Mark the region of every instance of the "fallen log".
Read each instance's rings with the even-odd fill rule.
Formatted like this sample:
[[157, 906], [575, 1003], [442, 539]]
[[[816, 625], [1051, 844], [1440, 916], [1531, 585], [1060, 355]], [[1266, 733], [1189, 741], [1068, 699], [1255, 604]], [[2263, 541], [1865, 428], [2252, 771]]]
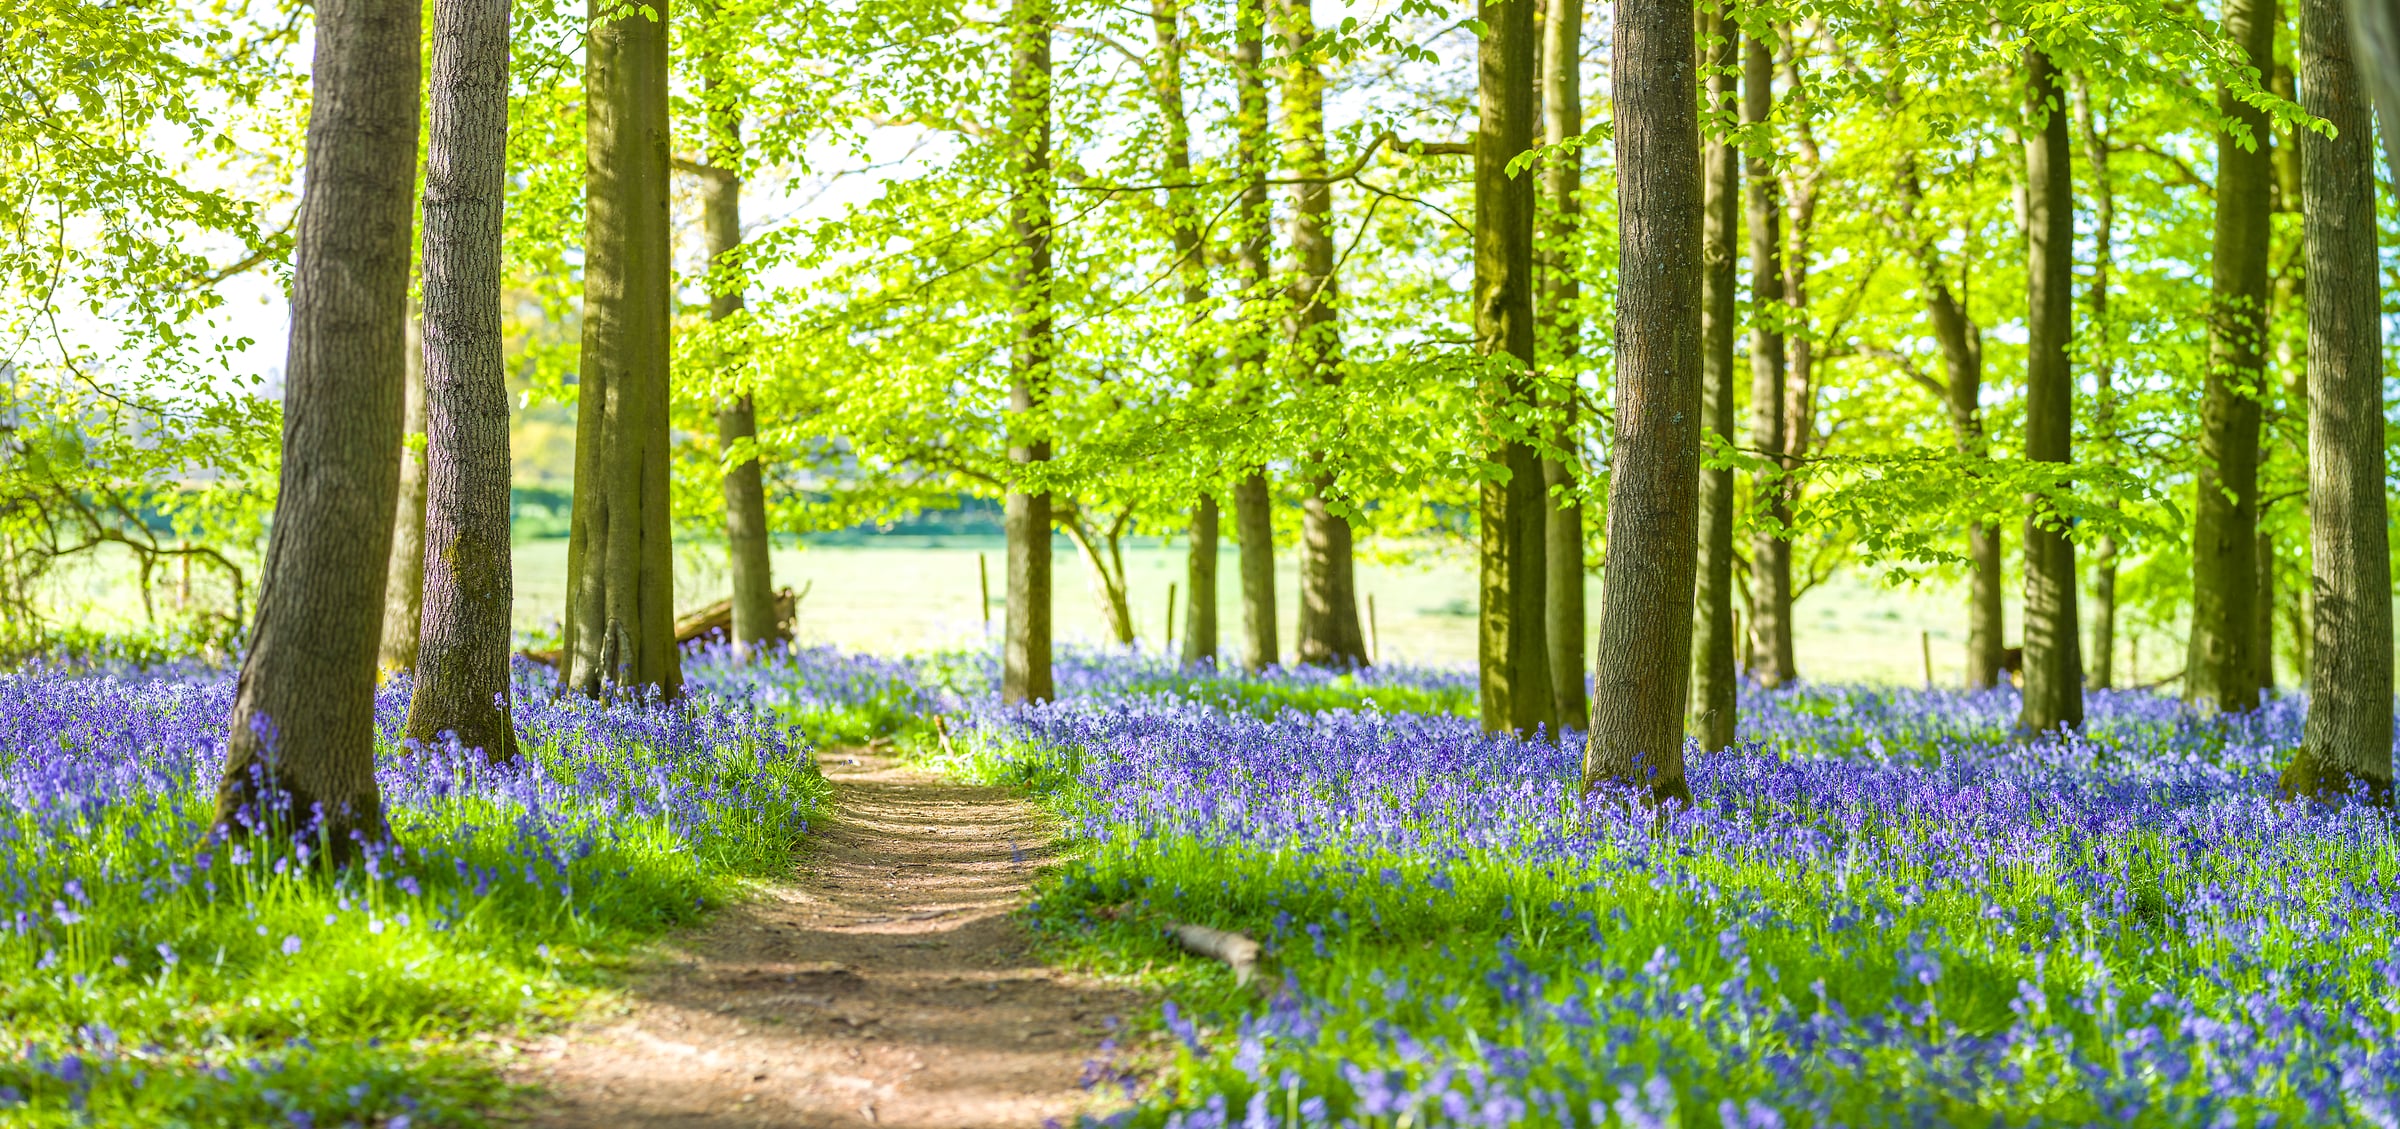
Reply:
[[1184, 949], [1194, 954], [1224, 962], [1233, 973], [1237, 986], [1247, 986], [1264, 951], [1259, 943], [1241, 934], [1193, 924], [1169, 923], [1166, 928]]
[[[675, 643], [679, 648], [713, 636], [719, 639], [731, 638], [732, 600], [728, 598], [687, 613], [677, 619], [675, 626]], [[793, 637], [798, 606], [813, 587], [813, 580], [796, 592], [788, 586], [779, 590], [774, 595], [775, 631], [772, 642], [787, 642]], [[520, 656], [556, 669], [561, 663], [563, 652], [558, 648], [546, 649], [523, 648], [517, 652]]]

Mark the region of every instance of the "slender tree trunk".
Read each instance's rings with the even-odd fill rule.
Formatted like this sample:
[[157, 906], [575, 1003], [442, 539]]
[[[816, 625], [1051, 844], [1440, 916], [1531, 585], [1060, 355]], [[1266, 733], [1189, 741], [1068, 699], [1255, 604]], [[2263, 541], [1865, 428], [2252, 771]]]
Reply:
[[2383, 155], [2393, 183], [2400, 186], [2400, 0], [2345, 0], [2346, 14], [2351, 23], [2352, 48], [2362, 91], [2370, 103], [2383, 140]]
[[[2219, 90], [2218, 111], [2249, 129], [2247, 140], [2222, 131], [2217, 136], [2217, 180], [2210, 311], [2210, 354], [2201, 409], [2201, 441], [2192, 551], [2193, 613], [2187, 653], [2186, 697], [2204, 709], [2247, 710], [2258, 706], [2260, 691], [2252, 649], [2258, 582], [2256, 573], [2257, 479], [2266, 318], [2270, 296], [2268, 262], [2273, 181], [2269, 123], [2263, 111]], [[2224, 9], [2227, 34], [2262, 73], [2272, 73], [2275, 14], [2273, 0], [2231, 0]]]
[[[2093, 353], [2096, 394], [2095, 417], [2104, 451], [2114, 451], [2114, 361], [2109, 320], [2109, 292], [2112, 280], [2114, 201], [2108, 147], [2097, 122], [2087, 83], [2078, 75], [2073, 89], [2075, 120], [2092, 181], [2094, 259], [2089, 294], [2092, 331], [2099, 337]], [[2101, 689], [2113, 688], [2118, 547], [2113, 536], [2103, 535], [2095, 546], [2093, 567], [2092, 664], [2088, 674], [2090, 686]]]
[[513, 759], [519, 752], [509, 707], [512, 596], [509, 408], [502, 340], [501, 282], [509, 75], [510, 0], [435, 0], [423, 253], [429, 490], [422, 648], [405, 730], [414, 741], [433, 741], [448, 733], [496, 761]]
[[1185, 621], [1187, 625], [1179, 658], [1183, 664], [1214, 664], [1218, 662], [1219, 630], [1217, 611], [1217, 585], [1220, 514], [1217, 498], [1203, 493], [1192, 511], [1186, 570], [1187, 595]]
[[1121, 549], [1122, 525], [1098, 534], [1083, 520], [1079, 511], [1069, 508], [1057, 516], [1060, 524], [1083, 556], [1088, 571], [1090, 592], [1114, 643], [1120, 646], [1130, 646], [1136, 641], [1136, 630], [1132, 615]]
[[[1791, 625], [1790, 547], [1786, 535], [1791, 514], [1782, 478], [1790, 468], [1786, 460], [1785, 305], [1779, 182], [1772, 157], [1751, 156], [1746, 181], [1752, 304], [1750, 358], [1752, 371], [1751, 424], [1753, 446], [1778, 464], [1757, 476], [1753, 485], [1753, 504], [1762, 510], [1766, 525], [1754, 536], [1751, 556], [1753, 601], [1751, 674], [1764, 686], [1779, 687], [1796, 678]], [[1769, 44], [1752, 37], [1745, 42], [1743, 121], [1754, 126], [1771, 121], [1774, 109], [1774, 66]]]
[[[2073, 385], [2069, 357], [2073, 312], [2073, 194], [2066, 94], [2061, 74], [2047, 54], [2029, 47], [2026, 54], [2032, 123], [2040, 128], [2027, 137], [2028, 285], [2028, 345], [2026, 411], [2027, 460], [2066, 463], [2071, 459]], [[2025, 524], [2024, 692], [2019, 726], [2030, 733], [2080, 726], [2084, 715], [2074, 546], [2049, 506], [2037, 498]]]
[[2346, 33], [2340, 0], [2300, 0], [2300, 91], [2303, 108], [2333, 125], [2332, 137], [2302, 132], [2304, 223], [2309, 289], [2308, 375], [2313, 628], [2308, 665], [2310, 696], [2302, 749], [2281, 778], [2286, 794], [2323, 796], [2343, 793], [2361, 782], [2387, 802], [2392, 792], [2393, 694], [2392, 607], [2386, 491], [2384, 371], [2370, 104], [2359, 73], [2363, 59]]
[[2274, 581], [2275, 543], [2271, 533], [2262, 528], [2256, 535], [2257, 598], [2253, 607], [2253, 631], [2252, 654], [2255, 665], [2254, 679], [2264, 694], [2272, 695], [2276, 685], [2273, 649], [2273, 627], [2276, 604], [2276, 589]]
[[[1303, 380], [1331, 384], [1339, 382], [1339, 342], [1331, 186], [1322, 179], [1328, 171], [1323, 108], [1323, 76], [1315, 59], [1306, 52], [1315, 32], [1307, 0], [1276, 0], [1289, 61], [1283, 92], [1287, 165], [1294, 178], [1291, 234], [1293, 277], [1290, 296], [1296, 359]], [[1303, 505], [1297, 657], [1304, 663], [1340, 666], [1365, 665], [1368, 660], [1357, 607], [1351, 525], [1328, 506], [1325, 492], [1334, 483], [1331, 471], [1320, 468], [1310, 475]]]
[[[1787, 364], [1782, 446], [1787, 467], [1796, 468], [1810, 452], [1813, 440], [1816, 403], [1815, 357], [1810, 318], [1811, 294], [1808, 283], [1813, 256], [1813, 235], [1823, 161], [1809, 116], [1808, 93], [1803, 74], [1803, 37], [1787, 24], [1782, 30], [1785, 46], [1781, 66], [1795, 157], [1778, 169], [1783, 197], [1787, 203], [1788, 245], [1784, 259]], [[1783, 632], [1792, 635], [1794, 618], [1789, 604], [1800, 596], [1790, 580], [1791, 547], [1784, 543], [1786, 605]], [[1798, 482], [1786, 482], [1778, 496], [1787, 518], [1799, 500]]]
[[424, 579], [426, 504], [426, 455], [422, 447], [427, 415], [421, 323], [413, 317], [408, 320], [404, 351], [403, 435], [399, 453], [399, 474], [392, 550], [389, 560], [378, 666], [381, 672], [416, 670]]
[[[1010, 458], [1021, 467], [1050, 459], [1050, 443], [1028, 419], [1045, 399], [1054, 344], [1051, 305], [1051, 10], [1047, 0], [1011, 0], [1010, 134], [1014, 147], [1009, 219], [1019, 248], [1013, 280], [1015, 335], [1012, 357]], [[1053, 697], [1051, 650], [1052, 602], [1051, 495], [1012, 488], [1007, 496], [1005, 519], [1008, 549], [1007, 610], [1002, 696], [1004, 702], [1047, 701]]]
[[1611, 68], [1616, 91], [1615, 166], [1619, 171], [1620, 261], [1616, 339], [1615, 436], [1591, 731], [1583, 764], [1585, 789], [1603, 780], [1645, 785], [1656, 802], [1689, 801], [1681, 750], [1691, 657], [1691, 619], [1684, 611], [1694, 598], [1702, 363], [1700, 324], [1702, 193], [1694, 68], [1693, 10], [1690, 0], [1616, 0]]
[[[1242, 180], [1236, 261], [1247, 304], [1265, 299], [1272, 273], [1269, 264], [1270, 220], [1267, 178], [1270, 140], [1263, 55], [1266, 15], [1264, 0], [1235, 0], [1236, 159]], [[1233, 493], [1245, 640], [1245, 662], [1254, 670], [1276, 665], [1279, 660], [1271, 488], [1262, 470], [1253, 468], [1236, 482]], [[1239, 347], [1242, 379], [1253, 395], [1264, 395], [1266, 334], [1251, 327], [1254, 320], [1246, 317]]]
[[[1716, 467], [1700, 471], [1698, 593], [1691, 730], [1707, 752], [1730, 747], [1736, 733], [1736, 644], [1733, 618], [1735, 485], [1732, 468]], [[1704, 211], [1700, 313], [1703, 339], [1702, 424], [1728, 447], [1734, 442], [1735, 392], [1736, 262], [1741, 221], [1740, 152], [1721, 131], [1711, 131], [1702, 149]], [[1720, 13], [1701, 16], [1709, 72], [1707, 97], [1713, 111], [1730, 117], [1738, 112], [1738, 83], [1732, 69], [1739, 58], [1740, 26]]]
[[571, 523], [562, 685], [596, 696], [608, 686], [651, 687], [669, 699], [681, 694], [680, 654], [675, 644], [669, 478], [669, 328], [672, 293], [668, 178], [669, 130], [667, 2], [651, 0], [655, 17], [602, 0], [590, 0], [585, 85], [587, 104], [587, 233], [574, 504]]
[[[1204, 491], [1195, 498], [1189, 517], [1185, 588], [1186, 630], [1180, 660], [1186, 663], [1214, 663], [1218, 651], [1217, 572], [1219, 517], [1216, 496]], [[1160, 55], [1155, 92], [1166, 127], [1164, 158], [1166, 183], [1180, 186], [1191, 180], [1190, 123], [1185, 105], [1183, 67], [1186, 48], [1180, 22], [1182, 0], [1152, 0], [1153, 33]], [[1187, 315], [1187, 329], [1196, 330], [1208, 320], [1211, 299], [1201, 220], [1190, 189], [1178, 187], [1165, 192], [1172, 225], [1171, 240], [1182, 282], [1182, 299]], [[1209, 384], [1207, 349], [1194, 345], [1187, 361], [1195, 392]]]
[[[1579, 494], [1580, 462], [1570, 457], [1541, 462], [1548, 501], [1544, 550], [1546, 607], [1545, 634], [1554, 713], [1561, 728], [1589, 730], [1589, 703], [1583, 642], [1587, 634], [1585, 596], [1585, 528]], [[1549, 262], [1543, 263], [1541, 308], [1552, 329], [1557, 355], [1569, 378], [1556, 399], [1553, 444], [1569, 456], [1578, 448], [1579, 426], [1574, 360], [1580, 352], [1580, 256], [1575, 247], [1580, 227], [1581, 151], [1561, 149], [1549, 159], [1544, 187], [1553, 204]], [[1543, 23], [1544, 138], [1553, 147], [1584, 132], [1580, 85], [1582, 0], [1549, 0]]]
[[1508, 175], [1507, 163], [1533, 147], [1538, 114], [1537, 53], [1540, 44], [1533, 5], [1525, 0], [1485, 0], [1478, 12], [1485, 29], [1478, 50], [1479, 107], [1475, 157], [1475, 315], [1478, 349], [1488, 364], [1481, 382], [1485, 450], [1508, 478], [1481, 484], [1479, 664], [1482, 724], [1487, 731], [1530, 732], [1541, 726], [1556, 731], [1557, 715], [1548, 665], [1545, 547], [1549, 509], [1541, 460], [1523, 427], [1535, 418], [1533, 290], [1534, 177]]
[[[730, 458], [722, 471], [731, 584], [731, 642], [736, 656], [749, 657], [784, 639], [784, 629], [776, 614], [771, 561], [771, 533], [766, 512], [761, 461], [754, 454], [732, 463], [731, 454], [747, 443], [755, 452], [756, 416], [753, 396], [744, 391], [726, 399], [715, 414], [721, 450]], [[741, 91], [724, 76], [724, 61], [714, 56], [714, 47], [702, 63], [705, 81], [708, 168], [700, 182], [706, 252], [712, 277], [710, 319], [721, 323], [743, 312], [745, 301], [734, 258], [742, 240], [740, 202], [742, 190]], [[724, 18], [713, 3], [702, 8], [703, 20], [713, 24]]]
[[317, 11], [303, 197], [298, 218], [285, 389], [282, 462], [258, 608], [239, 676], [216, 812], [217, 827], [226, 833], [298, 834], [339, 859], [387, 832], [374, 772], [376, 663], [397, 493], [408, 269], [418, 124], [420, 10], [415, 0], [320, 0]]

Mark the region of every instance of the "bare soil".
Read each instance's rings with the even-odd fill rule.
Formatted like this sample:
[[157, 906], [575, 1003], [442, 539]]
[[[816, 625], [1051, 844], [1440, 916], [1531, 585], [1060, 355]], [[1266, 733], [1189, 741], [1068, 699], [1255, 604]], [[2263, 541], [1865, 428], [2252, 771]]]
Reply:
[[1104, 1108], [1112, 1087], [1081, 1085], [1112, 1020], [1148, 1005], [1138, 993], [1043, 965], [1013, 912], [1055, 847], [1055, 828], [1029, 805], [1003, 790], [957, 784], [903, 767], [887, 755], [843, 749], [824, 758], [833, 800], [793, 878], [716, 915], [706, 927], [677, 939], [618, 1006], [530, 1049], [518, 1076], [545, 1091], [526, 1121], [544, 1127], [914, 1126], [971, 1129], [1036, 1126]]

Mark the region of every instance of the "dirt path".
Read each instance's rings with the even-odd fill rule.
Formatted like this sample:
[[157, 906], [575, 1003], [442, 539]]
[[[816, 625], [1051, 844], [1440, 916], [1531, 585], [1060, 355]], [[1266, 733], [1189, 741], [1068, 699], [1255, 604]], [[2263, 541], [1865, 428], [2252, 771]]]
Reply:
[[1137, 995], [1051, 969], [1031, 957], [1031, 939], [1011, 916], [1051, 849], [1052, 831], [1038, 813], [1005, 791], [958, 785], [901, 767], [889, 756], [843, 750], [826, 754], [824, 769], [834, 788], [830, 819], [816, 830], [796, 881], [727, 911], [674, 946], [669, 965], [637, 985], [621, 1013], [594, 1019], [534, 1050], [521, 1077], [549, 1092], [532, 1125], [609, 1127], [826, 1126], [1032, 1127], [1096, 1107], [1079, 1083], [1111, 1020], [1147, 1005]]

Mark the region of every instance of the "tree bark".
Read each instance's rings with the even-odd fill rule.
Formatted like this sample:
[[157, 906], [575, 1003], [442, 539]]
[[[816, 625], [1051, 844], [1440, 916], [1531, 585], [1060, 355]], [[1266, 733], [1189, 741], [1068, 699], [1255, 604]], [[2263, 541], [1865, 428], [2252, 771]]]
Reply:
[[380, 672], [415, 671], [417, 664], [424, 578], [426, 507], [426, 454], [422, 448], [427, 413], [421, 324], [414, 316], [408, 320], [404, 344], [403, 433], [399, 451], [399, 473], [392, 550], [389, 558], [378, 664]]
[[1204, 493], [1192, 510], [1186, 566], [1187, 595], [1185, 616], [1186, 630], [1178, 659], [1185, 665], [1218, 662], [1219, 630], [1217, 611], [1217, 586], [1220, 514], [1217, 498]]
[[1689, 0], [1617, 0], [1611, 57], [1617, 97], [1614, 148], [1619, 178], [1620, 256], [1613, 458], [1593, 712], [1583, 771], [1585, 790], [1604, 780], [1645, 786], [1653, 802], [1689, 801], [1683, 768], [1682, 731], [1691, 658], [1691, 607], [1697, 551], [1697, 487], [1702, 361], [1699, 318], [1702, 218], [1692, 6]]
[[[1291, 328], [1301, 380], [1330, 384], [1340, 381], [1337, 300], [1331, 186], [1323, 179], [1328, 171], [1323, 106], [1324, 79], [1317, 62], [1306, 52], [1315, 32], [1307, 0], [1276, 0], [1289, 60], [1283, 90], [1286, 161], [1293, 178]], [[1368, 662], [1357, 606], [1351, 525], [1328, 505], [1325, 492], [1333, 483], [1332, 473], [1320, 466], [1310, 474], [1303, 509], [1297, 651], [1300, 661], [1314, 665], [1363, 666]], [[1312, 455], [1309, 461], [1321, 465], [1322, 455]]]
[[420, 10], [415, 0], [321, 0], [317, 8], [303, 195], [297, 225], [279, 484], [257, 611], [238, 680], [215, 816], [221, 832], [303, 836], [338, 859], [388, 834], [374, 773], [376, 664], [397, 493], [408, 269], [418, 125]]
[[[1186, 47], [1180, 23], [1181, 0], [1152, 0], [1153, 33], [1160, 55], [1155, 93], [1166, 128], [1164, 152], [1165, 182], [1169, 184], [1165, 202], [1171, 218], [1171, 244], [1177, 258], [1187, 330], [1197, 330], [1209, 319], [1210, 290], [1200, 217], [1188, 184], [1191, 175], [1190, 126], [1185, 103], [1183, 65]], [[1217, 600], [1218, 508], [1214, 493], [1202, 491], [1190, 509], [1185, 584], [1185, 635], [1179, 661], [1189, 664], [1215, 661], [1218, 648]], [[1204, 347], [1192, 346], [1188, 358], [1189, 379], [1195, 392], [1209, 384], [1209, 355]]]
[[[771, 532], [766, 512], [761, 460], [755, 454], [730, 462], [733, 452], [747, 442], [755, 452], [756, 415], [753, 395], [743, 391], [721, 402], [716, 417], [720, 449], [729, 459], [722, 472], [731, 587], [731, 643], [736, 656], [750, 657], [783, 640], [784, 625], [777, 619], [771, 560]], [[701, 63], [705, 84], [708, 169], [702, 174], [700, 188], [706, 253], [711, 274], [710, 319], [719, 322], [734, 318], [746, 305], [733, 259], [742, 241], [740, 202], [742, 190], [741, 92], [724, 74], [724, 64], [711, 47]], [[713, 23], [722, 18], [714, 4], [702, 7], [703, 20]]]
[[675, 645], [669, 479], [669, 327], [672, 299], [669, 193], [668, 3], [650, 0], [656, 18], [601, 0], [590, 0], [586, 55], [587, 231], [574, 502], [570, 530], [562, 685], [595, 697], [610, 687], [649, 687], [668, 699], [681, 694], [680, 652]]
[[[1746, 179], [1752, 306], [1750, 339], [1752, 444], [1762, 456], [1772, 459], [1775, 465], [1755, 476], [1752, 503], [1762, 511], [1763, 527], [1754, 534], [1752, 549], [1752, 675], [1765, 687], [1779, 687], [1797, 678], [1791, 626], [1790, 544], [1786, 537], [1792, 509], [1782, 479], [1791, 468], [1787, 458], [1786, 395], [1785, 298], [1779, 181], [1772, 154], [1752, 153]], [[1754, 37], [1745, 42], [1742, 120], [1753, 127], [1772, 121], [1774, 68], [1770, 45]]]
[[2273, 649], [2273, 627], [2276, 602], [2276, 589], [2274, 581], [2275, 543], [2271, 533], [2263, 528], [2256, 535], [2257, 598], [2253, 606], [2252, 652], [2254, 664], [2254, 678], [2262, 693], [2271, 696], [2276, 686]]
[[[2047, 53], [2027, 48], [2030, 123], [2038, 127], [2026, 136], [2028, 240], [2028, 345], [2026, 411], [2027, 460], [2066, 464], [2071, 458], [2073, 385], [2069, 357], [2073, 311], [2073, 204], [2067, 102], [2062, 75]], [[2046, 503], [2036, 497], [2025, 524], [2024, 679], [2020, 728], [2036, 733], [2081, 726], [2084, 712], [2074, 546]]]
[[[1263, 55], [1266, 15], [1264, 0], [1235, 0], [1236, 158], [1242, 180], [1237, 248], [1237, 269], [1250, 301], [1264, 298], [1272, 277], [1269, 262], [1270, 220], [1267, 178], [1270, 140]], [[1233, 493], [1245, 640], [1245, 662], [1254, 670], [1276, 665], [1279, 660], [1271, 490], [1263, 471], [1254, 467], [1236, 482]], [[1244, 331], [1240, 344], [1242, 376], [1247, 386], [1262, 394], [1267, 341], [1262, 333]]]
[[2353, 59], [2364, 97], [2370, 98], [2374, 118], [2380, 126], [2385, 161], [2393, 183], [2400, 186], [2400, 0], [2346, 0], [2346, 13], [2351, 25]]
[[1480, 610], [1478, 644], [1481, 720], [1485, 730], [1528, 733], [1545, 726], [1555, 732], [1558, 720], [1548, 666], [1545, 546], [1549, 511], [1542, 462], [1525, 426], [1536, 417], [1531, 370], [1535, 362], [1533, 251], [1535, 188], [1533, 175], [1509, 176], [1507, 163], [1533, 147], [1538, 113], [1536, 56], [1540, 44], [1533, 5], [1526, 0], [1483, 0], [1478, 15], [1485, 28], [1478, 48], [1478, 127], [1475, 145], [1475, 326], [1477, 345], [1486, 365], [1479, 388], [1487, 458], [1507, 475], [1504, 481], [1483, 481], [1480, 490]]
[[[2096, 400], [2095, 417], [2104, 451], [2114, 451], [2114, 363], [2109, 316], [2109, 291], [2112, 282], [2114, 199], [2107, 143], [2100, 130], [2086, 83], [2079, 76], [2073, 88], [2075, 120], [2092, 178], [2094, 256], [2089, 294], [2091, 323], [2098, 340], [2094, 351]], [[2092, 664], [2087, 676], [2093, 689], [2113, 688], [2118, 547], [2113, 536], [2103, 535], [2095, 546], [2093, 566]]]
[[[1015, 342], [1011, 358], [1010, 459], [1022, 469], [1050, 459], [1050, 441], [1030, 419], [1046, 398], [1054, 347], [1051, 302], [1052, 271], [1051, 62], [1051, 11], [1047, 0], [1011, 0], [1010, 138], [1014, 147], [1010, 191], [1010, 223], [1018, 248], [1012, 281]], [[1003, 702], [1046, 701], [1052, 699], [1052, 496], [1012, 486], [1006, 498], [1005, 524], [1008, 549], [1007, 606], [1002, 693]]]
[[410, 739], [428, 743], [449, 734], [495, 761], [511, 760], [519, 753], [509, 707], [512, 597], [509, 407], [502, 339], [501, 285], [509, 75], [510, 0], [435, 0], [423, 249], [429, 481], [422, 649], [405, 729]]
[[2370, 110], [2339, 0], [2301, 0], [2299, 65], [2302, 107], [2333, 125], [2334, 137], [2301, 131], [2305, 239], [2309, 285], [2307, 374], [2313, 605], [2308, 665], [2309, 704], [2302, 747], [2281, 778], [2286, 794], [2322, 796], [2344, 793], [2358, 783], [2388, 802], [2392, 790], [2393, 692], [2392, 607], [2386, 481], [2381, 302]]
[[[1560, 728], [1589, 730], [1589, 702], [1583, 644], [1587, 632], [1585, 598], [1585, 529], [1579, 494], [1580, 462], [1570, 457], [1541, 461], [1547, 505], [1544, 546], [1546, 612], [1544, 629], [1554, 713]], [[1543, 188], [1552, 200], [1549, 262], [1543, 263], [1541, 308], [1551, 327], [1557, 355], [1572, 379], [1571, 363], [1580, 351], [1580, 258], [1575, 247], [1580, 227], [1581, 150], [1560, 149], [1551, 155]], [[1549, 0], [1542, 28], [1544, 139], [1553, 147], [1584, 132], [1580, 85], [1582, 0]], [[1554, 402], [1553, 445], [1570, 456], [1577, 449], [1579, 434], [1577, 394], [1571, 380]]]
[[[2269, 124], [2264, 112], [2219, 89], [2218, 111], [2247, 129], [2247, 138], [2220, 130], [2216, 137], [2217, 168], [2210, 310], [2210, 350], [2201, 410], [2200, 454], [2192, 549], [2193, 611], [2187, 653], [2186, 697], [2205, 710], [2250, 710], [2260, 703], [2253, 643], [2258, 584], [2256, 571], [2257, 479], [2266, 322], [2270, 290], [2268, 262], [2273, 182]], [[2273, 0], [2233, 0], [2225, 6], [2226, 32], [2262, 74], [2272, 74], [2276, 18]]]
[[[1725, 749], [1735, 740], [1737, 716], [1736, 640], [1733, 621], [1735, 485], [1732, 468], [1716, 467], [1700, 471], [1698, 593], [1691, 730], [1705, 752]], [[1736, 265], [1741, 216], [1740, 152], [1720, 130], [1712, 129], [1702, 150], [1704, 211], [1700, 313], [1703, 339], [1702, 424], [1729, 448], [1734, 441], [1735, 383]], [[1740, 56], [1740, 26], [1717, 13], [1701, 16], [1702, 35], [1709, 36], [1707, 97], [1713, 114], [1729, 119], [1738, 114], [1738, 81], [1733, 70]]]

